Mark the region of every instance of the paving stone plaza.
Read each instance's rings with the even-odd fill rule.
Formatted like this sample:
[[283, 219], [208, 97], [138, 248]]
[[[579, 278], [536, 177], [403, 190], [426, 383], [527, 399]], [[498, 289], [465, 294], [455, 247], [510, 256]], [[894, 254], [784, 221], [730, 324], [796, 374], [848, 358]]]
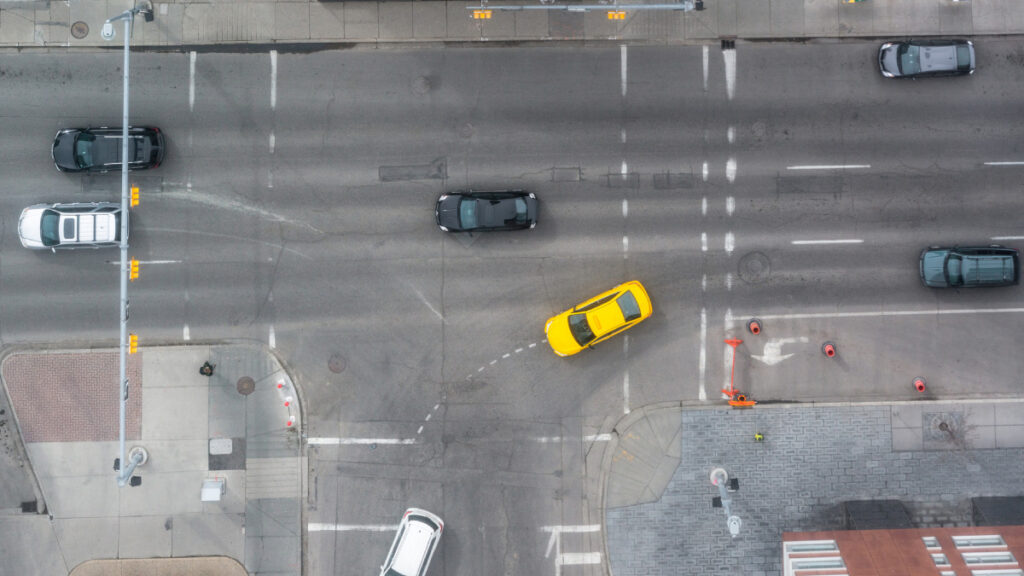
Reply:
[[[664, 492], [656, 502], [609, 509], [606, 516], [609, 559], [614, 576], [652, 576], [685, 574], [780, 575], [782, 532], [844, 529], [843, 502], [853, 500], [901, 500], [918, 527], [969, 525], [971, 497], [1024, 494], [1024, 450], [1021, 446], [1021, 404], [975, 403], [801, 407], [759, 406], [751, 410], [683, 410], [680, 415], [681, 462]], [[739, 537], [730, 538], [723, 509], [711, 507], [718, 490], [709, 481], [710, 470], [720, 467], [739, 480], [739, 489], [732, 494], [732, 513], [743, 519]], [[764, 441], [754, 440], [759, 431]]]

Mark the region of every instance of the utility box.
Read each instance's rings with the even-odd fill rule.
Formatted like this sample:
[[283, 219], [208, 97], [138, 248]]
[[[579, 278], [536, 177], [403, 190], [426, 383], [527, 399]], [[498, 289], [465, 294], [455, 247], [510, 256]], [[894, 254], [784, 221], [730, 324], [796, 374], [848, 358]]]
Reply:
[[221, 500], [221, 497], [226, 493], [226, 483], [224, 479], [219, 478], [218, 478], [204, 480], [201, 491], [201, 502], [216, 502]]

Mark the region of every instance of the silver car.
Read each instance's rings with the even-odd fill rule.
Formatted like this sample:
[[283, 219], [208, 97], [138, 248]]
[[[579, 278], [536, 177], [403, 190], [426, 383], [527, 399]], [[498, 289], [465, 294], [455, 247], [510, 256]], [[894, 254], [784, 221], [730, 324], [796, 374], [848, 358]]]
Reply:
[[909, 78], [964, 75], [973, 73], [975, 69], [975, 53], [973, 43], [967, 40], [953, 39], [931, 39], [902, 42], [888, 42], [880, 46], [878, 59], [881, 74], [888, 78]]
[[404, 514], [385, 562], [381, 567], [380, 576], [423, 576], [426, 572], [439, 541], [443, 528], [443, 521], [433, 513], [417, 508], [409, 508]]
[[122, 213], [120, 204], [109, 202], [38, 204], [25, 208], [20, 215], [18, 226], [19, 239], [24, 247], [32, 249], [51, 249], [95, 248], [117, 246], [121, 239], [120, 227]]

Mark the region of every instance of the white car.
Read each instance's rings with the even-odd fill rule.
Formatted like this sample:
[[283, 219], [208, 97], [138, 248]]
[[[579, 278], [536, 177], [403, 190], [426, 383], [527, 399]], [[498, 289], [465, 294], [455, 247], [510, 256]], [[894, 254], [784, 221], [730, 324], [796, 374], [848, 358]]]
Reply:
[[120, 241], [120, 228], [121, 208], [120, 204], [108, 202], [91, 202], [89, 203], [39, 204], [27, 207], [23, 210], [19, 219], [18, 230], [20, 241], [24, 247], [32, 249], [49, 249], [54, 251], [58, 249], [93, 248], [117, 246]]
[[425, 510], [410, 507], [404, 514], [397, 531], [396, 536], [385, 561], [381, 568], [380, 576], [423, 576], [427, 570], [443, 530], [443, 522], [438, 516]]

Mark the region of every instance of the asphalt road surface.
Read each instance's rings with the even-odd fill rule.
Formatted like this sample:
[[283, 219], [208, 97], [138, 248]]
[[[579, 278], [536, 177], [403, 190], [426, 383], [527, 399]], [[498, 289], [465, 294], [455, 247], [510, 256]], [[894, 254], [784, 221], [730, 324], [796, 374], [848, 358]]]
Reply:
[[[885, 80], [878, 75], [876, 43], [745, 45], [739, 47], [425, 48], [335, 51], [310, 54], [133, 54], [131, 119], [164, 129], [170, 146], [162, 168], [131, 174], [143, 200], [131, 215], [131, 255], [143, 261], [141, 279], [130, 286], [131, 329], [143, 345], [239, 339], [268, 343], [292, 369], [304, 391], [310, 449], [310, 574], [369, 572], [381, 564], [401, 512], [410, 505], [431, 509], [446, 519], [446, 531], [432, 574], [556, 574], [552, 543], [584, 573], [602, 548], [586, 530], [601, 521], [598, 469], [602, 437], [626, 411], [658, 401], [716, 401], [734, 360], [724, 338], [739, 336], [735, 383], [762, 401], [912, 397], [911, 378], [924, 374], [936, 395], [1010, 394], [1023, 368], [1015, 343], [1024, 307], [1020, 289], [941, 291], [922, 288], [916, 269], [919, 251], [932, 244], [1023, 244], [1021, 175], [1024, 159], [1019, 132], [1024, 54], [1016, 41], [987, 40], [978, 45], [979, 70], [973, 77], [922, 81]], [[120, 52], [107, 54], [9, 55], [0, 58], [0, 168], [4, 178], [2, 255], [0, 259], [0, 340], [5, 344], [114, 345], [117, 335], [117, 250], [33, 253], [19, 246], [15, 220], [22, 207], [38, 202], [117, 200], [119, 175], [71, 176], [56, 172], [47, 151], [58, 128], [120, 124]], [[571, 358], [556, 358], [542, 338], [547, 317], [629, 278], [642, 280], [654, 301], [655, 316], [623, 336]], [[442, 234], [434, 224], [433, 203], [445, 189], [531, 189], [542, 201], [535, 231], [467, 237]], [[764, 334], [754, 338], [743, 327], [752, 316], [764, 319]], [[838, 344], [839, 358], [826, 360], [819, 348], [826, 339]]]

